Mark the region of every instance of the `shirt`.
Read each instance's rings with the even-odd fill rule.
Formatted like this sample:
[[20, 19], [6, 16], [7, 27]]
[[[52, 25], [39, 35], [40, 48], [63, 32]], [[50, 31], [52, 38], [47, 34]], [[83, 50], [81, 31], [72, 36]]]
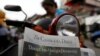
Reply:
[[3, 36], [9, 34], [9, 32], [7, 28], [2, 26], [0, 26], [0, 36]]

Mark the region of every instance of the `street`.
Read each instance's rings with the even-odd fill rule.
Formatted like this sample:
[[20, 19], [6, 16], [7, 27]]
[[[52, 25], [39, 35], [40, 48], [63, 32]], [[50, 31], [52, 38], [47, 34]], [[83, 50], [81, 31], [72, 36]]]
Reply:
[[93, 49], [95, 51], [96, 55], [96, 56], [100, 56], [100, 48], [96, 48], [90, 40], [85, 40], [85, 45], [89, 48]]

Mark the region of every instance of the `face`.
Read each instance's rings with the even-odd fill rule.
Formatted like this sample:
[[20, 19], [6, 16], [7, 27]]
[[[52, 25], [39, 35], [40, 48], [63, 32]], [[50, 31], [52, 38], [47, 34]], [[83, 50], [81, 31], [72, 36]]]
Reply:
[[54, 6], [44, 5], [43, 7], [46, 11], [47, 13], [51, 14], [55, 14], [56, 10], [56, 7]]

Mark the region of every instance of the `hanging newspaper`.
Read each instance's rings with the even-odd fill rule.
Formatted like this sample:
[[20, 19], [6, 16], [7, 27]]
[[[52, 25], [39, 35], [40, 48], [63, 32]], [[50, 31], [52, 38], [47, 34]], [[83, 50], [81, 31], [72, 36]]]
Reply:
[[19, 41], [24, 43], [23, 44], [22, 46], [21, 42], [19, 46], [20, 46], [19, 51], [20, 49], [19, 56], [81, 56], [80, 47], [78, 37], [64, 36], [58, 36], [48, 35], [40, 33], [28, 28], [25, 28], [24, 38], [23, 41]]

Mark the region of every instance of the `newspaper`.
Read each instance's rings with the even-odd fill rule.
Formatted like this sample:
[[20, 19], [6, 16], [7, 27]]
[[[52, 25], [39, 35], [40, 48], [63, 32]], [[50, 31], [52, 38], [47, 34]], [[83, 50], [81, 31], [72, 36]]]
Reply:
[[[24, 44], [23, 45], [23, 49], [19, 49], [19, 50], [23, 50], [23, 51], [19, 53], [23, 55], [18, 55], [21, 56], [81, 56], [80, 47], [78, 37], [66, 36], [61, 36], [49, 35], [43, 34], [31, 29], [27, 28], [25, 28], [24, 39], [23, 40]], [[21, 47], [21, 44], [20, 45]]]

